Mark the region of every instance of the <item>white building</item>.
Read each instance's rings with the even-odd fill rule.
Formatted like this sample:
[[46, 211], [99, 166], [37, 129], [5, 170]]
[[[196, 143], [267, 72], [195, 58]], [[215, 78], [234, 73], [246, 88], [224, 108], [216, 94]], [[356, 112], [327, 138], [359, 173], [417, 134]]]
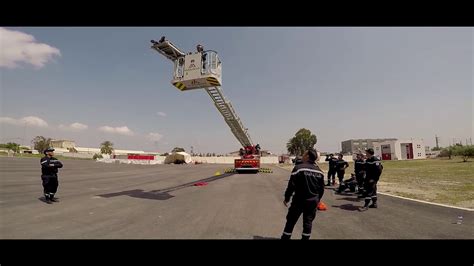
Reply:
[[[98, 148], [78, 147], [77, 147], [73, 148], [79, 153], [94, 154], [100, 154], [102, 149]], [[114, 149], [113, 152], [113, 154], [118, 155], [137, 154], [145, 154], [145, 151], [131, 150], [122, 150]]]
[[377, 156], [383, 160], [396, 160], [419, 159], [426, 159], [425, 147], [422, 139], [397, 139], [395, 140], [390, 140], [379, 142], [374, 142], [374, 148], [375, 156]]
[[68, 150], [66, 149], [74, 148], [76, 145], [74, 141], [70, 140], [51, 140], [50, 144], [51, 144], [52, 147], [56, 149], [57, 148], [62, 148]]

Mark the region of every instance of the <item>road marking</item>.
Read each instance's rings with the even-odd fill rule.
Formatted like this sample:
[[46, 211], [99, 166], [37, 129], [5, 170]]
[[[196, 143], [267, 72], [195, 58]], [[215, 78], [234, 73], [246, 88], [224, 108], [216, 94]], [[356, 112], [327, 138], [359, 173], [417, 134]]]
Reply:
[[377, 194], [381, 194], [387, 196], [394, 197], [402, 199], [409, 200], [422, 203], [428, 204], [445, 207], [459, 209], [469, 211], [474, 211], [474, 209], [472, 209], [461, 207], [453, 206], [437, 203], [430, 202], [426, 201], [409, 198], [395, 195], [382, 192], [377, 192]]

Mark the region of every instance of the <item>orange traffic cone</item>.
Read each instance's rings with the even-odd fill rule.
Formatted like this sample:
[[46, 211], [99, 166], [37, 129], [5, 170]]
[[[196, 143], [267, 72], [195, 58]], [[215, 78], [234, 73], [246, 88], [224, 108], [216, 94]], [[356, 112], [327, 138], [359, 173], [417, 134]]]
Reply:
[[323, 211], [327, 210], [327, 206], [322, 202], [319, 202], [318, 207], [317, 205], [317, 209]]

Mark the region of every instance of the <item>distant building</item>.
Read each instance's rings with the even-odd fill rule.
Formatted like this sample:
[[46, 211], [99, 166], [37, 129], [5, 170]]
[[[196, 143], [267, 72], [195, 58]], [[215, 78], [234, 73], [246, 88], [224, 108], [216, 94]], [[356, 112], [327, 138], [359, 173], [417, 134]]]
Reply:
[[[72, 153], [87, 154], [92, 155], [101, 153], [100, 148], [77, 147], [75, 141], [71, 140], [51, 140], [51, 145], [55, 150], [56, 154]], [[113, 149], [113, 155], [141, 155], [145, 154], [156, 155], [160, 153], [156, 152], [147, 152], [140, 150], [127, 150]]]
[[[117, 155], [123, 155], [136, 154], [134, 155], [142, 154], [146, 154], [145, 151], [131, 150], [124, 150], [114, 149], [112, 154]], [[97, 154], [95, 153], [100, 154], [101, 152], [100, 148], [96, 148], [80, 147], [75, 147], [75, 149], [78, 153]]]
[[51, 140], [51, 142], [50, 143], [53, 148], [57, 148], [70, 149], [75, 147], [76, 145], [74, 141], [70, 140]]
[[390, 140], [378, 142], [373, 142], [374, 149], [375, 155], [383, 160], [398, 160], [421, 159], [426, 159], [426, 152], [423, 140], [419, 139], [412, 139], [408, 140], [404, 139], [397, 139], [393, 140]]
[[350, 155], [358, 152], [363, 151], [368, 148], [374, 148], [373, 142], [393, 141], [397, 139], [395, 138], [386, 138], [384, 139], [352, 139], [341, 142], [342, 153]]

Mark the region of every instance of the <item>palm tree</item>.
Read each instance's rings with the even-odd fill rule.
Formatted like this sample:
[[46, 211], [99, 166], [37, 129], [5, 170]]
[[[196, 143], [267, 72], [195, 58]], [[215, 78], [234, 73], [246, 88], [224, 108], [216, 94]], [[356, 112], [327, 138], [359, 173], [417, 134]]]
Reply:
[[105, 141], [100, 144], [101, 153], [104, 154], [110, 154], [108, 155], [112, 154], [113, 150], [114, 150], [113, 145], [113, 143], [109, 141]]

